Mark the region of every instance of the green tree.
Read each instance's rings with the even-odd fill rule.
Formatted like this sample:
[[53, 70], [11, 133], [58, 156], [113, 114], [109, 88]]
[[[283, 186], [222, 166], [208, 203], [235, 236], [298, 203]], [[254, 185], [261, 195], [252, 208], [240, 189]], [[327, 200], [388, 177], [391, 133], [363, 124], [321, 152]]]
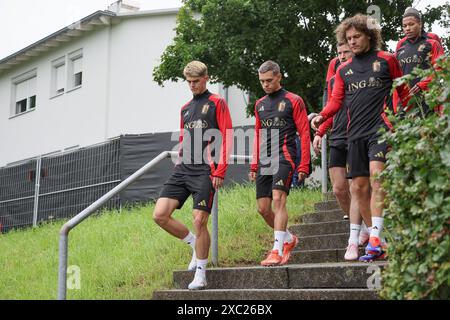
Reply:
[[[208, 65], [212, 81], [222, 83], [226, 86], [236, 85], [241, 89], [252, 93], [251, 106], [256, 99], [263, 94], [259, 84], [256, 71], [260, 64], [266, 60], [271, 59], [279, 63], [285, 77], [283, 84], [285, 88], [302, 96], [310, 111], [321, 109], [321, 100], [324, 84], [324, 79], [329, 60], [335, 55], [335, 44], [334, 29], [343, 18], [359, 13], [380, 16], [385, 41], [393, 40], [398, 41], [401, 37], [401, 12], [412, 3], [412, 0], [385, 0], [373, 1], [373, 6], [366, 1], [358, 1], [340, 0], [336, 1], [316, 0], [290, 1], [270, 0], [183, 0], [184, 4], [179, 13], [174, 41], [161, 56], [161, 64], [155, 68], [153, 75], [156, 82], [161, 85], [167, 80], [176, 81], [182, 78], [182, 70], [186, 63], [194, 59], [201, 60]], [[435, 9], [424, 15], [428, 25], [440, 18], [439, 10]], [[250, 106], [249, 113], [253, 113]]]

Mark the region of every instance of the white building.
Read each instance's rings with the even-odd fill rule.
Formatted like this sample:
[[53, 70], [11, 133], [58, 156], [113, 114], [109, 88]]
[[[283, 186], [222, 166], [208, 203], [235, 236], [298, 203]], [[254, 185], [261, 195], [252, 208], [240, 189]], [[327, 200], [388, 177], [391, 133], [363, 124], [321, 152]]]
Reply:
[[[160, 63], [160, 57], [175, 35], [177, 9], [142, 11], [118, 1], [106, 11], [99, 11], [43, 39], [0, 61], [0, 163], [0, 167], [26, 159], [55, 152], [92, 145], [125, 134], [179, 131], [179, 111], [181, 106], [191, 98], [191, 94], [185, 82], [172, 83], [167, 82], [164, 87], [158, 86], [152, 79], [153, 68]], [[245, 110], [247, 95], [233, 87], [225, 91], [220, 85], [209, 85], [210, 91], [227, 96], [234, 126], [251, 125], [254, 120], [246, 117]]]

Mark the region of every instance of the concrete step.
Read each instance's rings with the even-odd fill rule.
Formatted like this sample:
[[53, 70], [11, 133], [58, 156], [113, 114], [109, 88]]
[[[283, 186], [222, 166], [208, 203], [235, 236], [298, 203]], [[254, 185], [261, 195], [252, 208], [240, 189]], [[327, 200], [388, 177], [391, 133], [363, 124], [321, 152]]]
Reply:
[[333, 192], [328, 192], [324, 194], [323, 193], [323, 197], [324, 201], [336, 200], [336, 198]]
[[[344, 258], [346, 247], [341, 249], [333, 249], [311, 250], [295, 250], [291, 252], [291, 256], [288, 264], [306, 264], [323, 263], [327, 263], [346, 262]], [[364, 255], [364, 247], [359, 247], [359, 254], [360, 256]]]
[[[330, 289], [353, 288], [363, 288], [367, 289], [367, 281], [371, 275], [368, 271], [369, 266], [383, 268], [387, 262], [377, 262], [370, 264], [356, 262], [354, 263], [339, 263], [295, 265], [289, 265], [277, 267], [256, 267], [234, 268], [218, 268], [208, 269], [207, 274], [208, 285], [206, 289], [294, 289], [325, 288]], [[174, 286], [178, 289], [185, 289], [192, 280], [195, 272], [183, 271], [176, 271], [174, 274]]]
[[297, 225], [293, 225], [289, 227], [290, 232], [295, 234], [299, 236], [303, 236], [324, 235], [331, 234], [344, 233], [349, 232], [350, 224], [348, 220], [342, 220], [340, 221], [325, 222], [313, 223], [309, 223]]
[[325, 201], [319, 202], [314, 204], [314, 209], [317, 211], [322, 211], [340, 209], [340, 207], [336, 200], [328, 200], [330, 201]]
[[375, 290], [363, 289], [242, 289], [223, 289], [221, 290], [203, 290], [199, 291], [181, 290], [175, 290], [155, 291], [153, 294], [153, 300], [378, 300], [379, 296]]
[[312, 250], [327, 249], [346, 248], [348, 244], [349, 233], [339, 233], [341, 234], [320, 235], [301, 237], [299, 237], [299, 242], [297, 246], [297, 250]]
[[307, 223], [311, 223], [328, 222], [343, 221], [344, 212], [340, 209], [335, 209], [333, 210], [327, 210], [319, 211], [312, 213], [308, 213], [303, 215], [298, 218], [298, 222], [303, 224]]

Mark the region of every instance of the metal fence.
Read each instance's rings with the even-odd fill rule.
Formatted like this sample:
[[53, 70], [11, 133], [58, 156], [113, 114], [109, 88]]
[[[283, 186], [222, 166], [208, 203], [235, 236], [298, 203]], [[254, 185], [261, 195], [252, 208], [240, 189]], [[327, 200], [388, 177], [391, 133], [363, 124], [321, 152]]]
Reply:
[[[120, 140], [116, 139], [109, 142], [56, 155], [36, 158], [23, 164], [0, 169], [0, 232], [6, 232], [14, 228], [19, 228], [33, 226], [46, 221], [71, 218], [114, 187], [120, 182]], [[120, 199], [118, 195], [104, 205], [108, 209], [120, 207]]]

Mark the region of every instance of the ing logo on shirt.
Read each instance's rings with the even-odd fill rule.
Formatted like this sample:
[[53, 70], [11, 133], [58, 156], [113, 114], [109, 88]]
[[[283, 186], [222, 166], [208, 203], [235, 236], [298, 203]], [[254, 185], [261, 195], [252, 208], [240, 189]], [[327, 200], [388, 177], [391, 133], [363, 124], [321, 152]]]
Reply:
[[351, 83], [348, 86], [348, 91], [350, 92], [354, 92], [360, 89], [368, 88], [373, 87], [382, 87], [383, 83], [382, 79], [380, 78], [371, 77], [367, 80], [364, 80]]
[[417, 64], [422, 64], [424, 60], [422, 57], [415, 54], [415, 55], [405, 58], [399, 60], [401, 66], [412, 63]]
[[264, 128], [274, 128], [272, 127], [280, 128], [285, 127], [287, 124], [286, 119], [276, 117], [272, 119], [261, 119], [261, 126]]
[[208, 124], [206, 120], [203, 120], [203, 121], [199, 119], [199, 120], [189, 122], [184, 125], [184, 128], [187, 129], [206, 129], [208, 128]]

